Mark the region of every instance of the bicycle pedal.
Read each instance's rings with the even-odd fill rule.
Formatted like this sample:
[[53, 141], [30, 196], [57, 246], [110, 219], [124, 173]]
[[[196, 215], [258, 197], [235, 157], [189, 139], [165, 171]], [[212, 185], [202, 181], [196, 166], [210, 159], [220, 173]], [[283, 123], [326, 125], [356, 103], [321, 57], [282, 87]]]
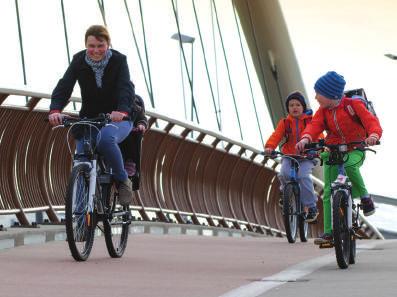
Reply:
[[309, 224], [317, 224], [318, 220], [316, 219], [312, 221], [308, 220], [310, 221], [306, 220], [304, 221], [307, 222]]
[[355, 239], [359, 239], [360, 240], [368, 238], [365, 236], [363, 236], [359, 234], [354, 232], [353, 237]]
[[98, 214], [104, 214], [104, 211], [101, 201], [97, 201], [96, 205], [96, 209]]
[[369, 238], [367, 234], [360, 228], [354, 228], [353, 231], [353, 236], [357, 239], [361, 240], [362, 239], [367, 239]]
[[334, 244], [332, 243], [323, 243], [319, 245], [319, 248], [322, 249], [329, 248], [333, 248], [334, 246]]

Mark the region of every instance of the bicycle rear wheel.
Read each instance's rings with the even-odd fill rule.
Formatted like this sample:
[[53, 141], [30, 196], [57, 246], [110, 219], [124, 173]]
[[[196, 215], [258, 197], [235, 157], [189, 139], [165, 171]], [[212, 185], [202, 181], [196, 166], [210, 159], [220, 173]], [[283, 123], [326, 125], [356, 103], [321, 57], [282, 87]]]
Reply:
[[112, 189], [111, 185], [107, 185], [103, 187], [103, 192], [106, 196], [106, 209], [104, 219], [103, 221], [104, 225], [104, 231], [106, 244], [109, 255], [114, 258], [120, 258], [124, 253], [127, 245], [129, 230], [130, 220], [131, 222], [129, 207], [125, 206], [118, 205], [117, 196]]
[[297, 192], [294, 184], [289, 183], [285, 185], [283, 193], [283, 217], [285, 228], [287, 238], [289, 243], [293, 243], [296, 241], [297, 229], [297, 204], [298, 206]]
[[65, 205], [65, 222], [68, 245], [72, 255], [76, 261], [85, 261], [90, 254], [93, 244], [96, 221], [94, 212], [89, 206], [89, 175], [90, 169], [87, 164], [79, 164], [73, 168], [68, 184]]
[[333, 197], [332, 204], [333, 209], [332, 213], [333, 217], [333, 231], [334, 245], [336, 256], [338, 266], [342, 269], [346, 269], [349, 265], [350, 251], [350, 247], [351, 231], [348, 226], [348, 198], [345, 192], [341, 191], [337, 191]]

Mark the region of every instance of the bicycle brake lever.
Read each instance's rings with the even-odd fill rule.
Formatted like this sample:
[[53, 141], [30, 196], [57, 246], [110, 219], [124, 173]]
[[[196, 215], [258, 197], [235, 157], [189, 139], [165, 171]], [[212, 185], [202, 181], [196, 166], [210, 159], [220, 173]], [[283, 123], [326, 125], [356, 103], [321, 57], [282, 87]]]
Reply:
[[369, 148], [365, 148], [366, 151], [370, 151], [374, 153], [375, 154], [378, 152], [374, 150]]
[[65, 125], [61, 124], [61, 125], [54, 126], [50, 129], [52, 130], [55, 130], [56, 129], [65, 127]]

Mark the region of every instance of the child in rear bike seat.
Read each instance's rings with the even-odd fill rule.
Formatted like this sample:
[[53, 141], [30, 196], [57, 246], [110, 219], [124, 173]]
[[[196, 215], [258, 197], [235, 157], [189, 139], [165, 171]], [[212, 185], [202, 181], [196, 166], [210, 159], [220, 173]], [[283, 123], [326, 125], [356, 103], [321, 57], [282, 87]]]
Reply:
[[145, 109], [144, 100], [139, 95], [135, 94], [134, 101], [135, 99], [136, 117], [133, 125], [135, 128], [130, 133], [119, 145], [124, 161], [124, 167], [129, 177], [132, 181], [132, 188], [134, 191], [139, 190], [140, 184], [140, 176], [141, 146], [143, 135], [148, 127], [148, 123], [147, 119], [145, 115]]
[[[327, 135], [325, 141], [328, 144], [343, 144], [358, 141], [364, 141], [369, 146], [375, 145], [382, 135], [382, 130], [378, 118], [368, 111], [364, 104], [359, 100], [352, 100], [344, 96], [345, 78], [332, 70], [318, 79], [314, 86], [316, 94], [315, 98], [319, 103], [320, 107], [315, 114], [311, 122], [302, 133], [301, 140], [297, 143], [296, 148], [300, 151], [304, 150], [305, 144], [315, 141], [319, 134], [326, 130]], [[372, 215], [375, 211], [374, 204], [368, 193], [359, 169], [363, 163], [364, 159], [364, 152], [352, 146], [348, 148], [348, 158], [345, 164], [346, 173], [352, 184], [352, 197], [356, 198], [360, 197], [364, 215], [367, 216]], [[324, 220], [324, 234], [315, 240], [315, 244], [320, 244], [332, 242], [331, 207], [331, 183], [336, 179], [338, 172], [337, 166], [332, 166], [325, 163], [329, 158], [329, 152], [322, 152], [321, 157], [324, 162], [324, 191], [323, 198]]]
[[[302, 132], [308, 123], [310, 123], [312, 118], [310, 109], [308, 111], [305, 99], [302, 93], [298, 92], [294, 92], [287, 96], [285, 104], [288, 112], [288, 116], [280, 120], [276, 128], [267, 141], [265, 145], [265, 154], [270, 155], [273, 150], [278, 146], [283, 139], [285, 139], [281, 145], [281, 152], [285, 154], [298, 154], [295, 145], [299, 140]], [[312, 180], [310, 176], [315, 165], [315, 161], [311, 160], [303, 159], [299, 161], [300, 164], [297, 178], [301, 191], [301, 201], [307, 211], [306, 222], [312, 222], [316, 221], [318, 214], [316, 203], [317, 201], [317, 195], [315, 194]], [[281, 184], [281, 190], [287, 181], [290, 174], [291, 165], [289, 158], [282, 158], [280, 172], [278, 176]], [[279, 203], [282, 207], [282, 196]]]

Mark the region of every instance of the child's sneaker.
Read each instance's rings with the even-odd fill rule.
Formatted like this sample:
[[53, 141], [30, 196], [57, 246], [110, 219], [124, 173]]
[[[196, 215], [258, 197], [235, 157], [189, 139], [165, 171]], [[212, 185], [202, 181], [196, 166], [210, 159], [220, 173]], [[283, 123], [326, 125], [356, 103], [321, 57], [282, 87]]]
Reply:
[[369, 197], [365, 197], [367, 198], [361, 198], [361, 203], [364, 215], [365, 216], [369, 216], [375, 213], [375, 209], [374, 204], [371, 198]]
[[310, 223], [312, 223], [316, 221], [319, 214], [318, 209], [317, 211], [317, 207], [313, 206], [315, 207], [310, 207], [308, 210], [308, 212], [306, 216], [305, 222]]
[[124, 163], [124, 167], [129, 177], [134, 176], [136, 173], [136, 165], [131, 159], [127, 159]]
[[314, 240], [314, 244], [318, 245], [329, 244], [333, 242], [333, 238], [332, 234], [328, 233], [324, 233], [324, 234]]

